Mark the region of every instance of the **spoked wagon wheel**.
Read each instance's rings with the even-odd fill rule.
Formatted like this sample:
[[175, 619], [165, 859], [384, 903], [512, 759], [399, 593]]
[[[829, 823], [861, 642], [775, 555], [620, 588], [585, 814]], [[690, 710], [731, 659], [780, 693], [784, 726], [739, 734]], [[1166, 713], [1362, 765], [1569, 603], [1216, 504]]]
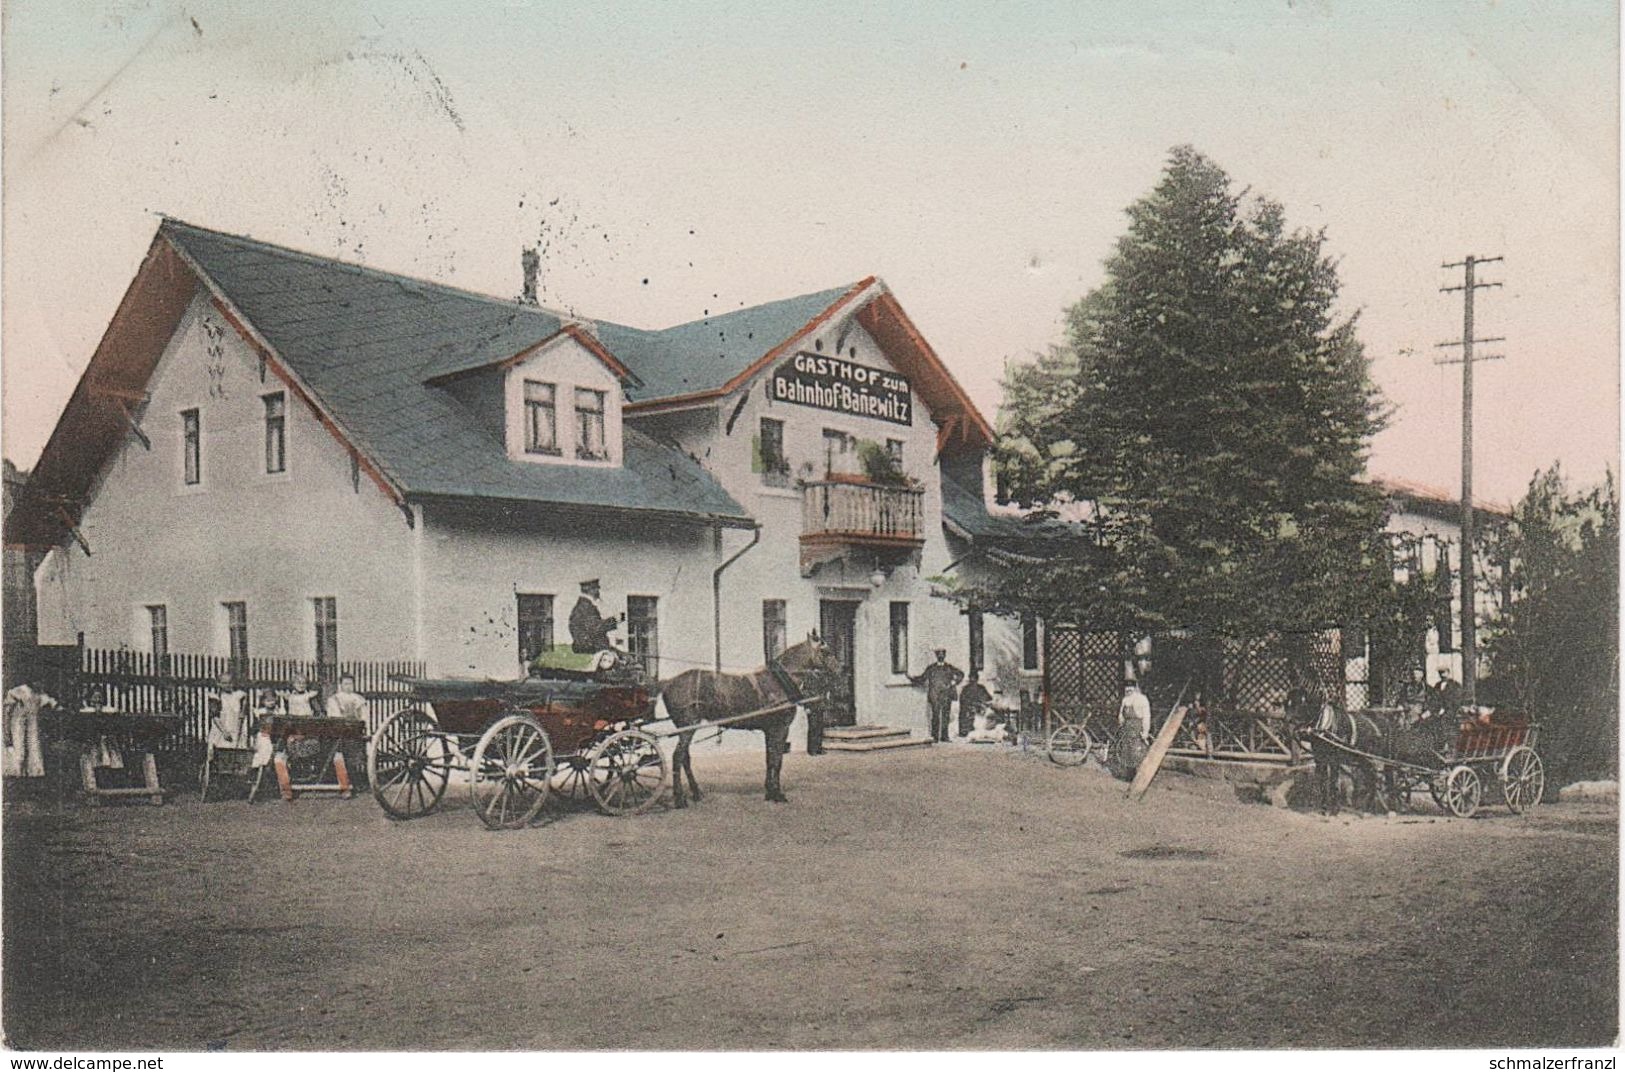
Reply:
[[1444, 777], [1443, 793], [1445, 806], [1455, 817], [1470, 818], [1476, 811], [1482, 798], [1482, 781], [1476, 771], [1467, 766], [1459, 765], [1450, 770]]
[[611, 815], [637, 814], [648, 810], [660, 799], [667, 776], [667, 762], [654, 736], [638, 730], [622, 730], [596, 744], [588, 754], [587, 786], [600, 812]]
[[423, 710], [412, 708], [390, 717], [374, 734], [368, 747], [367, 772], [372, 794], [388, 816], [398, 819], [409, 819], [427, 815], [438, 807], [447, 788], [453, 752], [434, 719]]
[[479, 818], [491, 829], [510, 829], [524, 827], [536, 816], [545, 802], [554, 768], [551, 744], [543, 728], [533, 717], [523, 714], [510, 714], [494, 722], [477, 743], [473, 759], [470, 780], [471, 796]]
[[1503, 760], [1500, 772], [1504, 799], [1510, 810], [1518, 814], [1522, 814], [1536, 807], [1541, 801], [1544, 791], [1544, 775], [1543, 764], [1536, 752], [1528, 746], [1521, 745], [1512, 749]]
[[1046, 744], [1046, 755], [1054, 763], [1064, 766], [1076, 766], [1085, 764], [1094, 746], [1086, 729], [1081, 724], [1069, 723], [1056, 728], [1051, 734]]
[[588, 784], [589, 759], [585, 753], [575, 753], [558, 759], [556, 763], [556, 773], [551, 785], [553, 791], [572, 800], [585, 800], [591, 795]]

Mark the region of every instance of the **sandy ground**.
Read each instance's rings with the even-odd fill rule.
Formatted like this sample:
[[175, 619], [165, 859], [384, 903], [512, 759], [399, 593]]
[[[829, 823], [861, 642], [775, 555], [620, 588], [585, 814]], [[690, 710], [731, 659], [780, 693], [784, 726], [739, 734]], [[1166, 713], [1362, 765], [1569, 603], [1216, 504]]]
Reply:
[[1553, 804], [1524, 819], [1492, 807], [1470, 822], [1425, 815], [1335, 820], [1236, 802], [1217, 784], [1166, 775], [1138, 805], [1099, 769], [1064, 770], [1018, 752], [953, 746], [888, 755], [789, 756], [786, 806], [761, 801], [759, 758], [697, 751], [696, 766], [709, 795], [698, 806], [625, 819], [565, 813], [519, 833], [488, 833], [462, 804], [415, 823], [390, 823], [370, 799], [201, 805], [189, 795], [161, 808], [8, 802], [4, 833], [4, 1031], [11, 1047], [88, 1049], [1035, 1048], [1566, 1046], [1609, 1044], [1617, 1036], [1617, 810], [1610, 804]]

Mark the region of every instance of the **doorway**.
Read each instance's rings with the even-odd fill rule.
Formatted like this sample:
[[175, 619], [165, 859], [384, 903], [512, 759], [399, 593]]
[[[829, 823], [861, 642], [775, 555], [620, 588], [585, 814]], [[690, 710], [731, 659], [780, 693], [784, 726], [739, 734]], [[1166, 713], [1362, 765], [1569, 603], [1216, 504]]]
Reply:
[[855, 702], [855, 633], [859, 602], [848, 600], [824, 599], [820, 601], [820, 634], [839, 659], [844, 671], [844, 695], [835, 698], [826, 711], [825, 725], [846, 726], [856, 725]]

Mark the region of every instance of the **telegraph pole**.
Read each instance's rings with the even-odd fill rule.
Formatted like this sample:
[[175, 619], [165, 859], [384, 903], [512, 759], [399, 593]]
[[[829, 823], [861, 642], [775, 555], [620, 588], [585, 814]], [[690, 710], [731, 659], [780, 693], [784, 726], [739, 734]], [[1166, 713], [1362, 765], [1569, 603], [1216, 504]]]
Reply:
[[1475, 355], [1474, 344], [1504, 341], [1504, 337], [1474, 338], [1474, 297], [1476, 290], [1502, 286], [1500, 282], [1478, 282], [1475, 277], [1476, 266], [1503, 261], [1503, 257], [1477, 257], [1469, 254], [1464, 261], [1444, 264], [1445, 269], [1463, 268], [1463, 285], [1442, 287], [1441, 293], [1461, 292], [1463, 296], [1463, 330], [1461, 339], [1440, 343], [1438, 347], [1461, 347], [1461, 357], [1436, 361], [1440, 365], [1461, 364], [1463, 371], [1462, 401], [1461, 554], [1460, 578], [1462, 677], [1462, 701], [1469, 705], [1476, 703], [1476, 577], [1474, 553], [1474, 515], [1472, 477], [1473, 455], [1473, 364], [1478, 361], [1502, 359], [1502, 354]]

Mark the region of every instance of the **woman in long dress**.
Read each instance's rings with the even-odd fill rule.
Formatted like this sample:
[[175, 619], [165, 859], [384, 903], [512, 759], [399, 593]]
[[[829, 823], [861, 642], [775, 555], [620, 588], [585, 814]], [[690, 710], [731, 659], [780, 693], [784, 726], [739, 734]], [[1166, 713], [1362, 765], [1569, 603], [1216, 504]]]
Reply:
[[3, 775], [14, 777], [43, 777], [45, 772], [39, 722], [39, 711], [46, 706], [56, 707], [56, 702], [47, 694], [25, 682], [7, 692], [4, 699], [4, 746]]

